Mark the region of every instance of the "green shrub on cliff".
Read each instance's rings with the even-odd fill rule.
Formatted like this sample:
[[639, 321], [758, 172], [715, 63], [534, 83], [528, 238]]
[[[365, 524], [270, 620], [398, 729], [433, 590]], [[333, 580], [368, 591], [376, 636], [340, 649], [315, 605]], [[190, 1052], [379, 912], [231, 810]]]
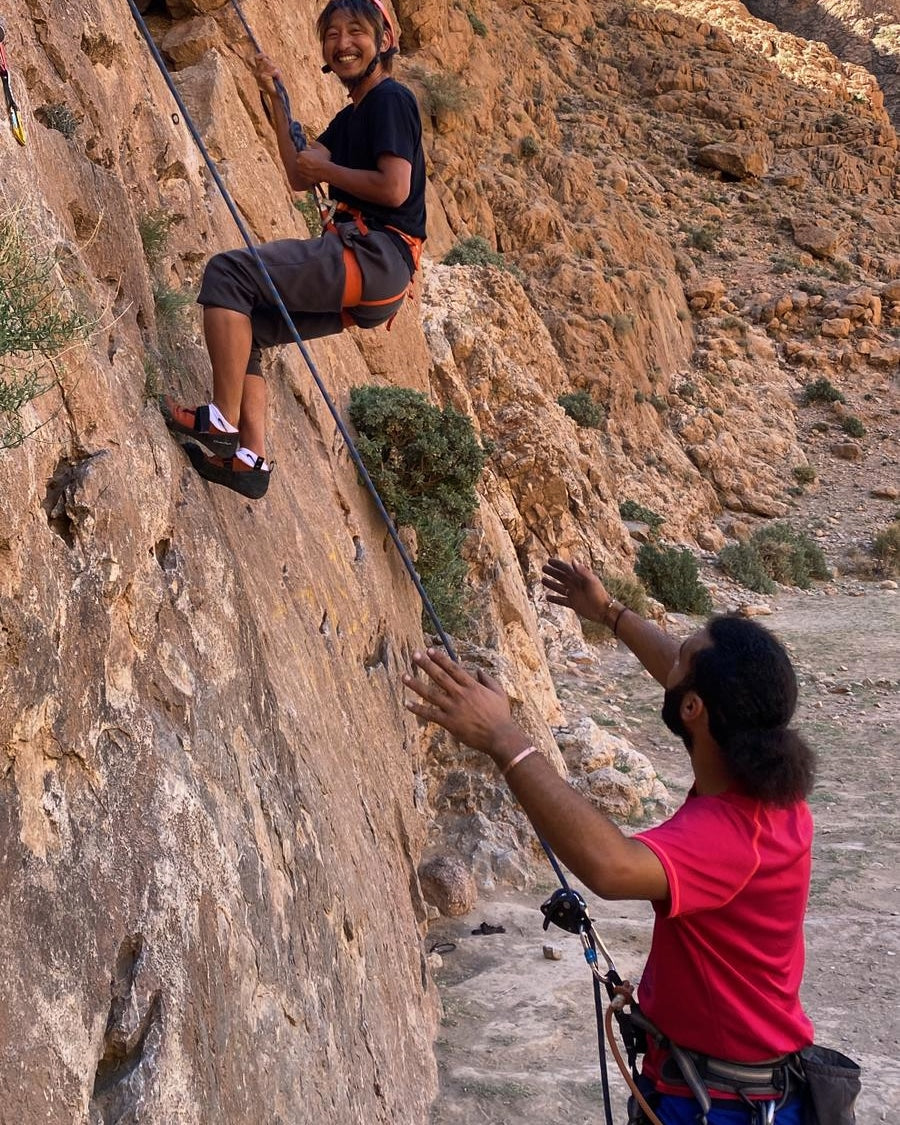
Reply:
[[595, 402], [587, 391], [582, 390], [561, 395], [557, 399], [557, 403], [564, 409], [565, 413], [575, 421], [577, 425], [587, 428], [600, 428], [605, 418], [605, 412], [602, 406]]
[[25, 406], [58, 383], [58, 375], [52, 361], [74, 343], [84, 338], [91, 324], [83, 314], [71, 308], [53, 256], [36, 248], [33, 239], [23, 229], [18, 214], [0, 215], [0, 449], [17, 447], [29, 436], [22, 415]]
[[359, 435], [357, 445], [364, 463], [388, 510], [398, 525], [410, 525], [416, 530], [418, 545], [417, 568], [435, 608], [448, 630], [460, 630], [466, 622], [465, 589], [466, 565], [461, 553], [468, 523], [479, 503], [475, 488], [487, 455], [476, 439], [470, 419], [450, 407], [438, 408], [419, 392], [397, 387], [358, 386], [351, 390], [349, 416]]

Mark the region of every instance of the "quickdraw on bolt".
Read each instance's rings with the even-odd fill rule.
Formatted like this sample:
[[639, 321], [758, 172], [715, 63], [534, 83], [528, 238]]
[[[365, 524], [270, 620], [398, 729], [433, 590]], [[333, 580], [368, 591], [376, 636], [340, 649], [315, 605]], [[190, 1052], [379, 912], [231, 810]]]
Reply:
[[3, 42], [5, 38], [5, 30], [0, 24], [0, 79], [2, 83], [7, 110], [11, 125], [12, 132], [17, 142], [23, 147], [26, 143], [26, 133], [12, 91], [7, 57]]

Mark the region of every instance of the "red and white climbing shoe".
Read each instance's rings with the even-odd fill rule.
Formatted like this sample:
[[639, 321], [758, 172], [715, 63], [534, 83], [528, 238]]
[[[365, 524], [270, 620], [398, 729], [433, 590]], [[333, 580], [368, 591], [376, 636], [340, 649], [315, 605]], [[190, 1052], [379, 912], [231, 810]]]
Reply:
[[207, 481], [225, 486], [250, 499], [258, 499], [263, 497], [267, 491], [271, 474], [271, 466], [261, 457], [256, 457], [252, 466], [237, 456], [220, 457], [206, 454], [197, 444], [185, 443], [184, 448], [196, 472]]
[[229, 431], [222, 428], [228, 425], [214, 404], [206, 404], [193, 408], [186, 408], [177, 403], [169, 396], [164, 395], [159, 397], [159, 406], [167, 427], [173, 432], [190, 436], [204, 444], [208, 449], [222, 457], [232, 457], [240, 445], [238, 430]]

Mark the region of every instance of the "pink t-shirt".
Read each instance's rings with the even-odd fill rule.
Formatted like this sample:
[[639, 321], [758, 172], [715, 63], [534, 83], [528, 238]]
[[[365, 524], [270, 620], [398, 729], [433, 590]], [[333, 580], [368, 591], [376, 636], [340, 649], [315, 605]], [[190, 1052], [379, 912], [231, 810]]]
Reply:
[[[754, 1063], [769, 1060], [812, 1043], [813, 1027], [798, 998], [804, 964], [803, 922], [809, 889], [813, 820], [805, 801], [782, 809], [731, 791], [713, 797], [691, 795], [671, 819], [636, 836], [657, 855], [667, 873], [669, 900], [654, 905], [656, 916], [650, 953], [639, 987], [640, 1008], [665, 1035], [682, 1047], [735, 1062]], [[654, 1082], [658, 1080], [659, 1053], [650, 1046], [643, 1070]]]

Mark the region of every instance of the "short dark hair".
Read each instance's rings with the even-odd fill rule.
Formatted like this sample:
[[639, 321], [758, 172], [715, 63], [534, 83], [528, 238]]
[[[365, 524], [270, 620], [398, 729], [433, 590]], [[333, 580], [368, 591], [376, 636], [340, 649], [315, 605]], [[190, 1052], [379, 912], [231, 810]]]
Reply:
[[[330, 0], [317, 18], [316, 29], [320, 44], [324, 43], [325, 36], [331, 17], [338, 11], [346, 12], [368, 24], [372, 29], [377, 49], [380, 48], [386, 28], [384, 15], [377, 5], [368, 0]], [[379, 60], [385, 73], [390, 74], [393, 68], [393, 58], [397, 48], [392, 47], [384, 52], [379, 52]]]
[[788, 726], [796, 707], [798, 692], [797, 679], [788, 653], [774, 635], [757, 622], [734, 616], [716, 616], [706, 625], [712, 644], [695, 654], [692, 672], [693, 686], [707, 709], [710, 733], [723, 753], [730, 774], [745, 793], [768, 803], [787, 806], [808, 795], [814, 784], [815, 755], [803, 738]]

